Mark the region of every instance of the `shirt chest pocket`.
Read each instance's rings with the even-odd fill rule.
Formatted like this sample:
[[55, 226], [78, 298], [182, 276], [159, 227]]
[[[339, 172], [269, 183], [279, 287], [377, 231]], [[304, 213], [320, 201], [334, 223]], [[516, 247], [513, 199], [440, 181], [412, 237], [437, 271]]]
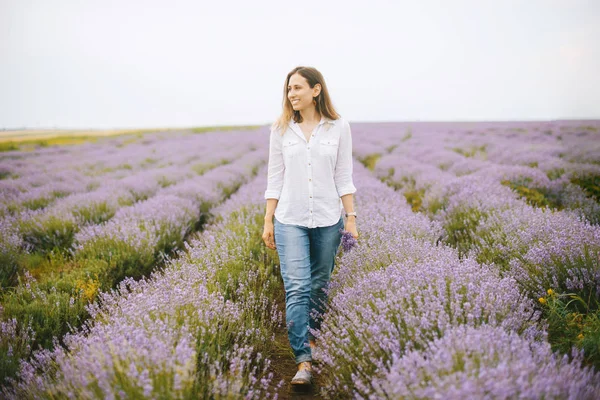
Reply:
[[301, 142], [289, 139], [285, 139], [282, 144], [282, 152], [285, 160], [286, 159], [290, 159], [294, 157], [299, 153], [301, 148], [300, 143]]
[[319, 140], [319, 151], [320, 155], [327, 156], [337, 156], [339, 145], [339, 138], [324, 138]]

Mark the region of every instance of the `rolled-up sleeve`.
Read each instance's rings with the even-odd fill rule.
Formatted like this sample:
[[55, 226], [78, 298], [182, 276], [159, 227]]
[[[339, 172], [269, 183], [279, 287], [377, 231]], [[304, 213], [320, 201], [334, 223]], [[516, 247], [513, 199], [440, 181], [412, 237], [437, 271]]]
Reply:
[[352, 144], [351, 130], [348, 122], [344, 121], [344, 125], [341, 131], [338, 151], [338, 155], [334, 178], [337, 191], [339, 196], [341, 197], [347, 194], [355, 193], [356, 189], [353, 183], [352, 175], [353, 171]]
[[282, 139], [276, 128], [272, 128], [270, 135], [268, 169], [267, 188], [264, 195], [265, 199], [273, 198], [274, 199], [279, 199], [282, 191], [283, 183], [284, 164], [282, 150]]

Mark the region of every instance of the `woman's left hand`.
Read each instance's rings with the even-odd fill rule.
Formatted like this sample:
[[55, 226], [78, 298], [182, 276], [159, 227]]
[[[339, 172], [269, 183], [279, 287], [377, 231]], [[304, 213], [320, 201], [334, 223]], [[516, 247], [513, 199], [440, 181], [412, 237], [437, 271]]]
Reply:
[[348, 218], [345, 223], [344, 230], [350, 232], [355, 239], [359, 236], [357, 231], [355, 218]]

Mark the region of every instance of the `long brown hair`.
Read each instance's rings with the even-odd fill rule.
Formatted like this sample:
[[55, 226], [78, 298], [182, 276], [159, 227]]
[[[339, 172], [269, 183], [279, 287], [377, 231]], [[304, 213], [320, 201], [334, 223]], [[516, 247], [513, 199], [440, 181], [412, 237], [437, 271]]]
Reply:
[[302, 123], [302, 117], [299, 111], [294, 110], [288, 96], [288, 88], [290, 77], [296, 73], [304, 77], [312, 89], [317, 83], [321, 85], [321, 90], [319, 94], [315, 99], [316, 103], [315, 108], [320, 115], [334, 120], [340, 118], [340, 115], [335, 111], [324, 79], [321, 73], [316, 69], [312, 67], [298, 66], [288, 73], [284, 84], [283, 95], [283, 111], [280, 117], [273, 123], [272, 128], [276, 129], [280, 129], [280, 134], [283, 135], [289, 122], [293, 118], [296, 123]]

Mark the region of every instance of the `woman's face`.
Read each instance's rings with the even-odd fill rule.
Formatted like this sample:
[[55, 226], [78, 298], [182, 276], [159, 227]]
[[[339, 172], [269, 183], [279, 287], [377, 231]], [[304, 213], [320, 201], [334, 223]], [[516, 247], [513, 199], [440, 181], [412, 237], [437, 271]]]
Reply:
[[310, 107], [314, 107], [313, 102], [313, 98], [319, 94], [320, 90], [320, 84], [316, 84], [314, 88], [310, 88], [306, 78], [295, 72], [290, 78], [288, 86], [288, 98], [291, 103], [294, 110], [299, 111], [306, 109]]

